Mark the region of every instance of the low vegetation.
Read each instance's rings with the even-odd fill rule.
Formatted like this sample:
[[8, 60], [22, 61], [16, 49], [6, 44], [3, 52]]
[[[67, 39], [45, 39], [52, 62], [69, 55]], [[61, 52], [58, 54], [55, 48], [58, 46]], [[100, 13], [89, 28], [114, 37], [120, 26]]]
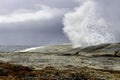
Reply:
[[32, 68], [26, 67], [20, 65], [16, 65], [7, 63], [4, 63], [0, 62], [0, 80], [119, 80], [120, 78], [120, 73], [119, 71], [115, 71], [101, 70], [100, 69], [98, 70], [90, 68], [85, 67], [83, 68], [74, 68], [70, 69], [62, 70], [57, 69], [54, 67], [49, 66], [44, 68], [40, 70], [36, 70]]

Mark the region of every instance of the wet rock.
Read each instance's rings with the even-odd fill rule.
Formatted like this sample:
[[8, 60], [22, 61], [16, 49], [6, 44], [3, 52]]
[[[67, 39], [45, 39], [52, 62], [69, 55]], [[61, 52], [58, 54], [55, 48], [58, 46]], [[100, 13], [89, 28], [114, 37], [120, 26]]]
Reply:
[[114, 56], [116, 57], [120, 57], [120, 51], [118, 49], [116, 52], [115, 50]]
[[111, 44], [99, 44], [101, 45], [92, 46], [82, 49], [81, 51], [89, 52], [93, 52], [104, 49], [105, 48], [109, 46]]

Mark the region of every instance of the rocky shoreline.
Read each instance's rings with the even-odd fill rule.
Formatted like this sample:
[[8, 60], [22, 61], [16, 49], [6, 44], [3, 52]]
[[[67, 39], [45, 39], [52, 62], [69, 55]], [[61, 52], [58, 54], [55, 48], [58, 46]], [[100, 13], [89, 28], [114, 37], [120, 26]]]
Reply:
[[72, 48], [71, 45], [65, 44], [67, 45], [61, 45], [49, 46], [35, 49], [31, 51], [23, 52], [13, 52], [5, 53], [1, 52], [0, 55], [0, 71], [1, 69], [0, 78], [2, 80], [120, 80], [120, 44], [118, 43], [114, 43], [110, 44], [104, 44], [93, 46], [88, 47], [83, 49], [84, 48]]

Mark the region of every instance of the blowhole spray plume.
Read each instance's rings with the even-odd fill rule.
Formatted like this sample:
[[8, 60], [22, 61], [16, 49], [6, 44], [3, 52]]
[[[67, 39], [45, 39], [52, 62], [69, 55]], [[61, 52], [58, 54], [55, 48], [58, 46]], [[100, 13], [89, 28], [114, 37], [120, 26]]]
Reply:
[[74, 12], [70, 12], [66, 14], [65, 15], [63, 22], [64, 21], [63, 25], [64, 23], [64, 27], [63, 29], [65, 33], [69, 38], [70, 40], [74, 45], [74, 47], [85, 47], [93, 45], [97, 45], [103, 43], [107, 43], [112, 42], [114, 41], [114, 37], [111, 33], [111, 31], [106, 20], [105, 20], [103, 16], [102, 18], [102, 13], [100, 7], [99, 7], [97, 2], [94, 0], [88, 0], [84, 2], [83, 5], [77, 8], [76, 8]]

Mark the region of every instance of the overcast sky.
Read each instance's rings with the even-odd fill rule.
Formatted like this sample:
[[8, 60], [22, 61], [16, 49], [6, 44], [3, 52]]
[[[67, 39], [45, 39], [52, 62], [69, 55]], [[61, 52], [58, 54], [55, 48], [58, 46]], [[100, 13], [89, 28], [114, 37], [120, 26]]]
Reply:
[[[63, 24], [62, 22], [64, 14], [65, 14], [70, 11], [72, 11], [81, 4], [76, 0], [0, 0], [0, 45], [42, 45], [55, 44], [68, 43], [69, 41], [68, 39], [63, 32], [62, 27], [63, 29]], [[99, 0], [99, 1], [106, 12], [108, 14], [104, 16], [108, 16], [110, 14], [115, 15], [117, 16], [112, 17], [111, 22], [112, 23], [113, 21], [114, 25], [118, 26], [120, 24], [119, 22], [120, 14], [118, 17], [118, 15], [120, 12], [119, 10], [115, 10], [119, 8], [120, 0]], [[118, 28], [120, 27], [116, 27], [116, 33], [117, 35], [120, 29]], [[85, 1], [83, 0], [78, 0], [80, 1]], [[109, 16], [108, 20], [110, 18]], [[115, 24], [114, 22], [116, 22]]]
[[73, 10], [74, 7], [78, 6], [78, 2], [74, 0], [0, 0], [0, 45], [41, 45], [56, 44], [69, 42], [69, 41], [64, 34], [62, 30], [63, 26], [62, 21], [62, 19], [65, 13], [71, 10]]

